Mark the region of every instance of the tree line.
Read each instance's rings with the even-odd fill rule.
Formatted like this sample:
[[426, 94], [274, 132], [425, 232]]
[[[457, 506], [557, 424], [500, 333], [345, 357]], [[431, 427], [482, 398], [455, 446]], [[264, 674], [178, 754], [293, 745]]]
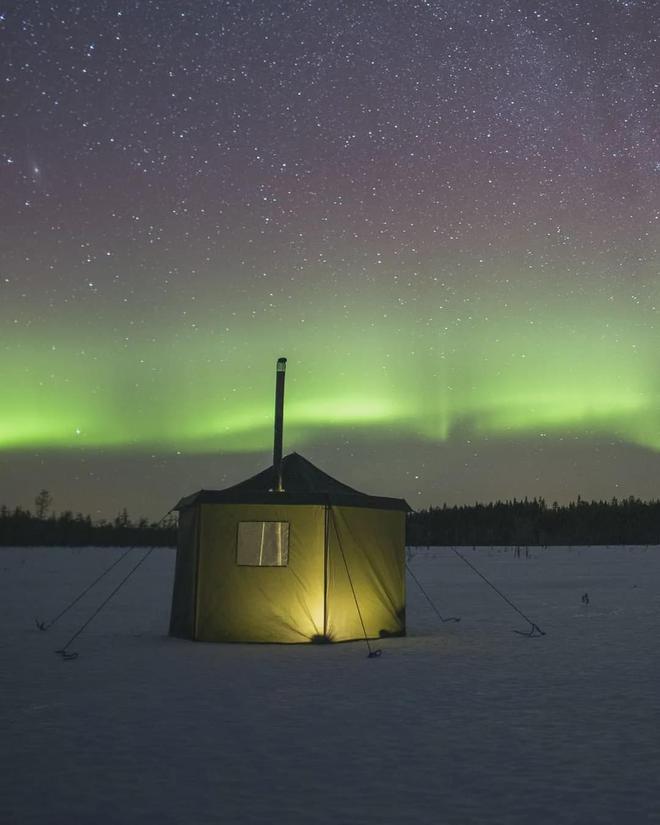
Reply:
[[[585, 501], [578, 497], [577, 501], [564, 505], [554, 503], [549, 507], [542, 498], [505, 501], [483, 504], [432, 507], [408, 514], [406, 543], [413, 546], [572, 545], [660, 544], [660, 500], [646, 502], [632, 497], [607, 501]], [[35, 510], [0, 507], [0, 546], [176, 546], [177, 518], [175, 513], [159, 524], [142, 518], [133, 521], [125, 508], [112, 520], [92, 520], [90, 516], [66, 511], [56, 514], [52, 510], [52, 496], [43, 489], [35, 499]]]
[[10, 509], [5, 506], [0, 507], [0, 545], [7, 546], [172, 546], [176, 545], [177, 519], [175, 514], [169, 516], [162, 522], [150, 522], [143, 517], [133, 522], [125, 508], [112, 520], [102, 520], [93, 521], [89, 515], [64, 511], [58, 514], [51, 512], [52, 498], [47, 490], [42, 490], [36, 498], [34, 512], [20, 507]]
[[407, 544], [412, 545], [454, 546], [459, 545], [515, 545], [519, 546], [540, 545], [571, 545], [660, 544], [660, 501], [644, 501], [632, 497], [607, 501], [585, 501], [578, 497], [577, 501], [564, 505], [554, 503], [549, 507], [542, 498], [494, 502], [490, 504], [433, 507], [409, 514], [407, 525]]

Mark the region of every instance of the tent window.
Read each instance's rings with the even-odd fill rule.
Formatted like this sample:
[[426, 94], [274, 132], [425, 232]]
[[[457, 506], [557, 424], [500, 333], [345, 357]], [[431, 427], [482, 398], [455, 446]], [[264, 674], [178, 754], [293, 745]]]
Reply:
[[259, 522], [239, 522], [238, 527], [237, 552], [237, 564], [247, 566], [286, 566], [288, 562], [289, 534], [289, 522], [261, 521]]

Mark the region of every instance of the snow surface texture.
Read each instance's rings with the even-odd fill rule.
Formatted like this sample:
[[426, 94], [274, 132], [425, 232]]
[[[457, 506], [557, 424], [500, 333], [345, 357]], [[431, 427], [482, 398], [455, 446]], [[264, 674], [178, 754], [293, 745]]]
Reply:
[[379, 641], [383, 656], [368, 660], [364, 642], [329, 646], [204, 645], [166, 637], [175, 551], [157, 549], [73, 645], [80, 658], [66, 662], [54, 655], [144, 552], [137, 549], [47, 633], [37, 631], [33, 618], [51, 618], [122, 551], [117, 549], [0, 549], [0, 822], [21, 825], [135, 823], [202, 825], [206, 823], [358, 824], [580, 823], [584, 825], [660, 823], [660, 599], [660, 553], [657, 547], [531, 549], [531, 558], [518, 558], [510, 548], [471, 548], [461, 551], [548, 634], [532, 640], [511, 632], [529, 627], [448, 548], [412, 551], [410, 565], [443, 614], [462, 616], [460, 624], [440, 624], [412, 580], [408, 579], [408, 638]]

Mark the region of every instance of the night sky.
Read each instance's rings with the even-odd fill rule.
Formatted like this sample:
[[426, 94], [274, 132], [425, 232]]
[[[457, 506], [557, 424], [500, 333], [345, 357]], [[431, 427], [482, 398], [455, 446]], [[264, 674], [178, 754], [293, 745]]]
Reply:
[[413, 507], [527, 496], [557, 499], [660, 495], [659, 57], [660, 8], [655, 0], [512, 2], [489, 0], [234, 0], [29, 2], [0, 5], [0, 377], [0, 503], [30, 505], [42, 486], [52, 491], [55, 507], [110, 517], [125, 505], [131, 514], [159, 517], [182, 496], [200, 488], [222, 488], [262, 469], [271, 461], [275, 361], [288, 357], [284, 452], [295, 450], [347, 483], [371, 493], [406, 497]]

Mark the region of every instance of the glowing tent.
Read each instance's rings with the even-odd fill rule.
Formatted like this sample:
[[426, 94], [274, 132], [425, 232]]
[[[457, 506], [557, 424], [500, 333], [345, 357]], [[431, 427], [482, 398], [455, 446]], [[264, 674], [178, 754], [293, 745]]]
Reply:
[[409, 508], [404, 500], [371, 496], [357, 491], [326, 474], [294, 452], [248, 480], [221, 491], [201, 491], [178, 502], [179, 534], [170, 628], [170, 635], [205, 641], [260, 642], [330, 642], [405, 634], [405, 514]]
[[170, 635], [205, 641], [262, 642], [327, 642], [405, 634], [405, 513], [410, 509], [404, 500], [366, 495], [334, 479], [294, 452], [283, 459], [282, 446], [286, 358], [277, 361], [273, 465], [243, 482], [221, 491], [201, 491], [178, 502], [179, 530], [170, 629]]

